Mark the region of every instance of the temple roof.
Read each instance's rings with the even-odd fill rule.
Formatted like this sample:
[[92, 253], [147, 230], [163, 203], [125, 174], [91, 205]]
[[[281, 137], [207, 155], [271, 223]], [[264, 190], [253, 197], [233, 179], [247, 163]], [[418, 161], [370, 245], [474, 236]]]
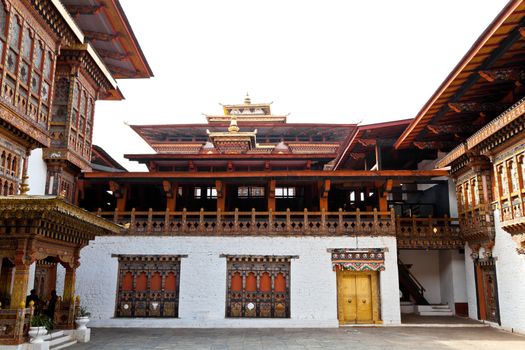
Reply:
[[64, 5], [81, 29], [87, 41], [91, 42], [95, 49], [115, 78], [119, 79], [132, 78], [148, 78], [153, 76], [152, 72], [135, 36], [123, 10], [118, 0], [61, 0]]
[[127, 169], [125, 168], [113, 158], [101, 147], [96, 145], [92, 145], [92, 149], [91, 166], [94, 170], [105, 171], [127, 171]]
[[374, 146], [378, 143], [382, 146], [386, 146], [391, 147], [397, 139], [410, 123], [414, 119], [406, 119], [402, 120], [365, 125], [359, 125], [356, 130], [346, 144], [341, 148], [335, 163], [334, 170], [340, 167], [343, 163], [349, 159], [361, 159], [367, 151], [367, 147]]
[[449, 151], [524, 96], [523, 81], [525, 77], [525, 29], [525, 0], [511, 0], [482, 34], [435, 92], [395, 143], [397, 149], [414, 147], [422, 149], [430, 148]]

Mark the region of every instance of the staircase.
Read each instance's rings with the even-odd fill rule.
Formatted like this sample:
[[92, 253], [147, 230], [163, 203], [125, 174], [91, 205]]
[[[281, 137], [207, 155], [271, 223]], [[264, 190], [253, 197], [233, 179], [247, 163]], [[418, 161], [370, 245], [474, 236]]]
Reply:
[[411, 296], [417, 305], [429, 305], [429, 303], [424, 296], [425, 288], [421, 284], [410, 271], [407, 266], [400, 260], [398, 260], [399, 281], [399, 285], [402, 292], [404, 296]]
[[421, 316], [454, 316], [454, 311], [449, 308], [451, 307], [447, 304], [443, 305], [417, 305], [416, 308], [416, 313]]
[[64, 334], [64, 331], [55, 331], [45, 336], [44, 339], [45, 341], [49, 341], [49, 349], [52, 350], [56, 350], [66, 348], [73, 345], [77, 343], [77, 339], [76, 341], [71, 335], [68, 335]]

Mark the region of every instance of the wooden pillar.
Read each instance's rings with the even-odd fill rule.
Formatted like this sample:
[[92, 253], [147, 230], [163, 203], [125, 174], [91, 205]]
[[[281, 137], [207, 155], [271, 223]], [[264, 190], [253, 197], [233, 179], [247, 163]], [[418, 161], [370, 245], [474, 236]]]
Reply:
[[267, 205], [267, 209], [270, 210], [275, 211], [276, 207], [275, 192], [276, 182], [277, 181], [273, 179], [268, 181], [268, 186]]
[[375, 150], [376, 166], [376, 170], [382, 170], [382, 165], [381, 148], [380, 143], [376, 141], [375, 146]]
[[392, 179], [388, 179], [385, 184], [384, 189], [381, 193], [380, 188], [377, 189], [378, 192], [377, 192], [379, 200], [379, 210], [380, 212], [384, 212], [388, 211], [388, 203], [387, 201], [388, 197], [388, 193], [392, 191], [393, 185], [393, 181]]
[[62, 301], [68, 303], [74, 301], [75, 295], [76, 272], [76, 268], [66, 265], [65, 268], [66, 272], [64, 280], [64, 288], [63, 297]]
[[29, 278], [29, 265], [22, 263], [16, 263], [15, 266], [15, 271], [12, 291], [11, 298], [10, 308], [15, 309], [20, 308], [21, 304], [25, 302], [26, 297]]
[[225, 184], [220, 180], [215, 180], [215, 185], [217, 193], [217, 201], [216, 205], [217, 209], [223, 212], [225, 211], [225, 200], [226, 196], [224, 194], [225, 188]]
[[319, 202], [321, 212], [322, 210], [327, 211], [328, 209], [328, 197], [330, 189], [331, 183], [330, 179], [325, 179], [324, 181], [320, 181], [318, 184], [319, 187], [320, 203]]
[[114, 181], [109, 181], [109, 187], [113, 194], [117, 199], [117, 208], [116, 208], [119, 212], [123, 212], [125, 211], [127, 196], [127, 187], [125, 186], [121, 186], [117, 183]]
[[178, 184], [176, 183], [172, 183], [166, 180], [165, 180], [163, 181], [162, 181], [164, 192], [165, 192], [167, 201], [166, 202], [166, 209], [169, 211], [176, 211], [176, 207], [178, 190]]

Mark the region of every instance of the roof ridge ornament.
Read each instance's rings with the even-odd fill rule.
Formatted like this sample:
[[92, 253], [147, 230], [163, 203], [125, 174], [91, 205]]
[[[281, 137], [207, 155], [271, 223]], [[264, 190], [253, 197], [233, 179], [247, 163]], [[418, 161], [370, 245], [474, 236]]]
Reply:
[[251, 104], [251, 99], [248, 92], [247, 92], [245, 97], [244, 100], [244, 104]]
[[237, 116], [235, 115], [231, 115], [230, 121], [230, 125], [228, 128], [228, 132], [233, 133], [239, 132], [240, 129], [237, 124]]

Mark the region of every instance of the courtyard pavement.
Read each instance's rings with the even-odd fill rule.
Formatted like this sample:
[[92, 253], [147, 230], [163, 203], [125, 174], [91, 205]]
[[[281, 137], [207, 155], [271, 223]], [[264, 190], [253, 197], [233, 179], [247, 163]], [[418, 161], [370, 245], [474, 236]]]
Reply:
[[96, 328], [92, 329], [91, 342], [72, 346], [70, 350], [95, 349], [133, 350], [138, 349], [167, 349], [196, 350], [200, 349], [221, 350], [246, 349], [252, 350], [293, 349], [370, 350], [382, 349], [393, 350], [447, 349], [452, 350], [462, 349], [483, 350], [503, 350], [525, 349], [525, 337], [488, 327], [406, 327], [365, 327], [326, 329], [124, 329]]

